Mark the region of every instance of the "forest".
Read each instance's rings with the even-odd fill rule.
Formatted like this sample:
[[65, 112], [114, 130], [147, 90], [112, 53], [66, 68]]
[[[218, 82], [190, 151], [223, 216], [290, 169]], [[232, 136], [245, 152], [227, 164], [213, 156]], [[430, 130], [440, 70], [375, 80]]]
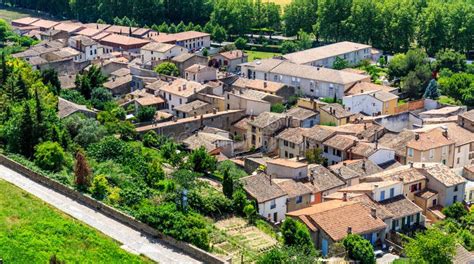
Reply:
[[462, 53], [467, 53], [473, 50], [474, 28], [474, 5], [472, 1], [464, 0], [441, 1], [436, 0], [295, 0], [283, 7], [271, 2], [256, 0], [121, 0], [114, 1], [107, 0], [2, 0], [3, 5], [39, 10], [60, 18], [76, 19], [85, 22], [96, 22], [117, 23], [133, 26], [145, 26], [157, 28], [164, 23], [175, 27], [181, 22], [188, 24], [190, 22], [209, 33], [218, 26], [226, 30], [224, 35], [235, 36], [259, 32], [282, 33], [288, 36], [294, 36], [301, 30], [313, 36], [317, 41], [326, 43], [346, 40], [370, 44], [375, 47], [391, 53], [405, 52], [414, 45], [424, 48], [431, 57], [441, 49], [449, 48]]

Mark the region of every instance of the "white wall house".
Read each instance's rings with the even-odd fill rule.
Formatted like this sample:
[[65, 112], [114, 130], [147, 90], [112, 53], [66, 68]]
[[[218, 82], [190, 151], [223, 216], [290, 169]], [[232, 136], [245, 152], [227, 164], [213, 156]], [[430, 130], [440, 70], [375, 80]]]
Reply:
[[351, 66], [359, 63], [363, 60], [372, 58], [371, 50], [372, 50], [371, 46], [363, 44], [346, 41], [328, 45], [291, 53], [284, 55], [283, 57], [293, 63], [319, 67], [332, 68], [337, 57], [346, 60]]
[[75, 49], [80, 52], [80, 54], [75, 56], [74, 58], [74, 62], [82, 62], [95, 60], [98, 56], [98, 43], [93, 40], [89, 38], [84, 36], [78, 35], [79, 36], [74, 36], [69, 38], [68, 41], [68, 46]]
[[287, 61], [275, 59], [265, 59], [263, 60], [258, 60], [248, 63], [241, 64], [242, 74], [249, 79], [253, 79], [266, 80], [285, 84], [294, 87], [296, 93], [300, 93], [306, 96], [313, 97], [328, 97], [332, 98], [335, 96], [340, 99], [344, 97], [344, 91], [357, 82], [370, 81], [369, 76], [331, 69], [295, 64]]
[[175, 45], [163, 43], [152, 42], [140, 48], [140, 53], [142, 62], [147, 63], [151, 61], [157, 61], [168, 60], [183, 53], [186, 53], [187, 51], [185, 48]]
[[274, 178], [283, 178], [302, 179], [308, 177], [308, 164], [291, 160], [278, 158], [279, 159], [268, 160], [267, 163], [266, 173]]
[[185, 80], [186, 79], [176, 79], [171, 83], [164, 86], [159, 89], [159, 94], [162, 98], [166, 100], [167, 104], [167, 112], [174, 113], [174, 108], [192, 101], [196, 96], [196, 95], [207, 87], [199, 83]]

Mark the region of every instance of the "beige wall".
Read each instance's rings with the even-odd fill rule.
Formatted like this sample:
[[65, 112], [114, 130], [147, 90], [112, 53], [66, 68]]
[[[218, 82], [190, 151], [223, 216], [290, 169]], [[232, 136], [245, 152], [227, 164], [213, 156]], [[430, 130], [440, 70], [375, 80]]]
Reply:
[[[426, 187], [426, 180], [419, 180], [421, 181], [417, 181], [409, 183], [404, 183], [403, 190], [404, 195], [410, 200], [413, 201], [415, 200], [415, 195], [422, 190], [424, 190]], [[417, 186], [419, 183], [421, 183], [421, 188], [414, 192], [411, 191], [411, 186], [416, 184]]]
[[411, 158], [408, 154], [409, 151], [407, 146], [407, 163], [410, 162], [434, 162], [443, 163], [445, 160], [445, 164], [451, 167], [453, 167], [454, 155], [454, 144], [453, 144], [445, 146], [447, 147], [445, 152], [443, 154], [443, 147], [433, 148], [433, 155], [434, 156], [430, 157], [430, 150], [424, 151], [422, 151], [414, 149], [413, 151], [413, 155]]
[[302, 196], [302, 202], [298, 204], [296, 204], [296, 197], [288, 199], [287, 208], [287, 212], [290, 212], [308, 207], [310, 206], [310, 204], [311, 194], [307, 194]]

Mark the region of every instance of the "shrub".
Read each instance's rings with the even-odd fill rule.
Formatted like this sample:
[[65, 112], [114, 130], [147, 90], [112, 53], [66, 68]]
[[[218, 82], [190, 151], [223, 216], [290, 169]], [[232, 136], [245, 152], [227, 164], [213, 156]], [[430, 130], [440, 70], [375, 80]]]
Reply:
[[271, 112], [278, 113], [283, 113], [286, 109], [284, 105], [280, 103], [276, 103], [276, 104], [271, 105]]
[[309, 252], [314, 253], [315, 249], [308, 230], [305, 225], [300, 222], [295, 220], [292, 218], [286, 218], [281, 227], [281, 231], [283, 238], [284, 244], [287, 246], [294, 246], [298, 247], [302, 250]]
[[373, 246], [371, 245], [369, 241], [363, 238], [359, 235], [354, 234], [350, 234], [343, 239], [343, 244], [348, 253], [349, 256], [352, 260], [359, 261], [363, 264], [370, 264], [375, 263], [375, 258]]
[[169, 62], [163, 62], [155, 67], [154, 71], [158, 73], [159, 74], [170, 76], [179, 76], [179, 70], [177, 66], [173, 63]]
[[146, 122], [151, 121], [153, 120], [155, 116], [156, 110], [154, 107], [140, 107], [137, 112], [136, 116], [139, 121], [142, 122]]
[[65, 153], [62, 147], [56, 142], [47, 141], [36, 146], [34, 156], [35, 162], [40, 168], [51, 171], [56, 172], [61, 170], [63, 165], [65, 161]]
[[102, 200], [107, 196], [108, 192], [109, 185], [107, 179], [104, 175], [98, 175], [93, 178], [93, 180], [91, 186], [89, 190], [91, 194], [95, 199]]

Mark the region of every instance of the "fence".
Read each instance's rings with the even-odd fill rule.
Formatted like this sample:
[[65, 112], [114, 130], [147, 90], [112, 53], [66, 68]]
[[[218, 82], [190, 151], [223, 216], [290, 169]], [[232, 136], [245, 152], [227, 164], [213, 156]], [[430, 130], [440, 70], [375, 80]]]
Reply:
[[176, 248], [205, 263], [220, 264], [229, 263], [229, 262], [211, 254], [188, 243], [182, 242], [161, 233], [155, 229], [139, 221], [132, 217], [96, 200], [66, 186], [47, 177], [34, 172], [22, 165], [10, 159], [3, 155], [0, 155], [0, 164], [13, 170], [25, 176], [34, 181], [62, 194], [95, 210], [100, 212], [109, 217], [141, 232], [149, 236], [155, 237], [169, 245]]
[[400, 105], [396, 107], [395, 112], [396, 113], [408, 112], [424, 108], [424, 99], [420, 99], [422, 100], [410, 101], [404, 104]]

